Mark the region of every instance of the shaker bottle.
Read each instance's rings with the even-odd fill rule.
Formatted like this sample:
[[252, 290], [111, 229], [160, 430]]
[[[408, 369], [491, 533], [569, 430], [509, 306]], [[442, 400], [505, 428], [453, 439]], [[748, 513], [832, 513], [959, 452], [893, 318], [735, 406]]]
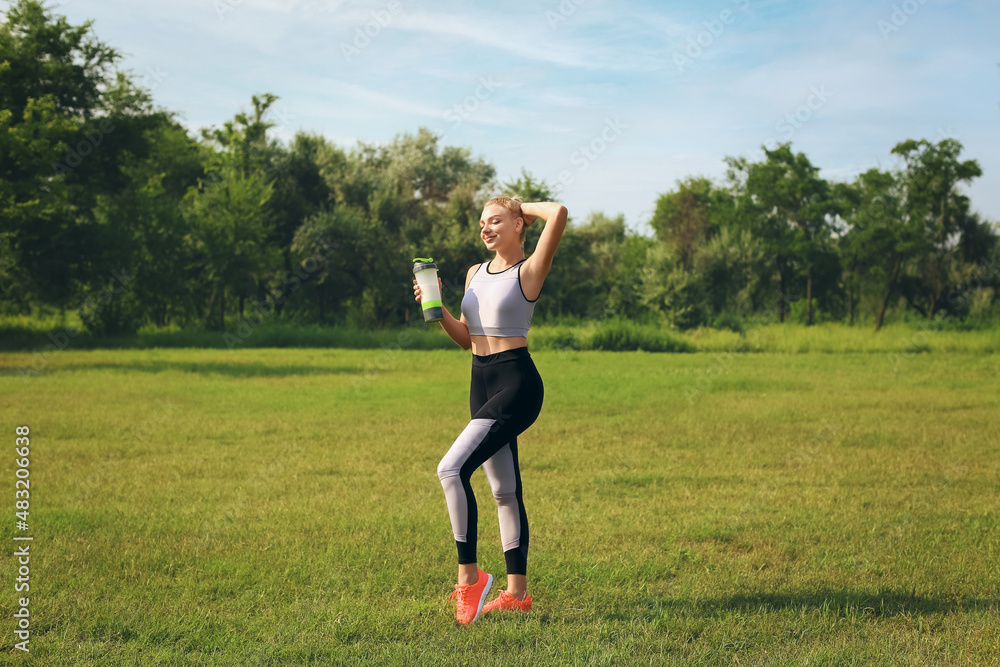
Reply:
[[413, 271], [421, 292], [421, 303], [425, 322], [436, 322], [443, 320], [443, 310], [436, 266], [431, 258], [414, 258]]

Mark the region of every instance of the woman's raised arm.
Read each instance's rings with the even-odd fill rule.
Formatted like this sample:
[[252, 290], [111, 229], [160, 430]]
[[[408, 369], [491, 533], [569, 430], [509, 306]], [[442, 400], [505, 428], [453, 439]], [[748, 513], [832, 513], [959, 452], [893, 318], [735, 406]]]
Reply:
[[553, 258], [566, 226], [568, 212], [565, 206], [555, 202], [533, 202], [521, 204], [521, 209], [525, 224], [529, 225], [539, 217], [545, 219], [545, 225], [533, 253], [525, 260], [520, 272], [522, 287], [527, 298], [537, 298], [543, 283], [551, 267]]

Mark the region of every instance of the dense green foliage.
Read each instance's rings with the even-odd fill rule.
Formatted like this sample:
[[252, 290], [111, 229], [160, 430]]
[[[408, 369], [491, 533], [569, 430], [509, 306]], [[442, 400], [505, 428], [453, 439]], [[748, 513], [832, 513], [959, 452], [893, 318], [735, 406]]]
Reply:
[[[535, 609], [525, 618], [486, 617], [469, 628], [457, 627], [447, 598], [455, 579], [455, 548], [435, 466], [468, 419], [468, 353], [454, 349], [433, 351], [307, 350], [234, 350], [64, 351], [37, 377], [13, 377], [31, 354], [0, 355], [0, 399], [13, 425], [30, 426], [31, 653], [19, 660], [30, 665], [458, 665], [561, 665], [993, 665], [1000, 642], [1000, 523], [997, 355], [934, 352], [895, 359], [892, 353], [715, 355], [540, 351], [533, 353], [547, 390], [540, 419], [518, 439], [531, 539], [528, 576]], [[504, 585], [502, 550], [486, 477], [478, 472], [472, 479], [480, 504], [480, 563]], [[7, 621], [2, 656], [14, 665], [14, 557], [8, 556], [0, 613]], [[12, 515], [0, 532], [9, 546], [16, 531]], [[12, 480], [16, 458], [8, 455], [2, 471]]]
[[[550, 186], [525, 172], [513, 182], [497, 183], [494, 167], [465, 148], [445, 146], [425, 128], [384, 145], [337, 146], [321, 136], [301, 132], [287, 145], [271, 137], [274, 94], [253, 96], [252, 109], [192, 138], [168, 110], [158, 109], [129, 73], [116, 70], [122, 56], [92, 36], [90, 25], [72, 26], [34, 0], [19, 0], [6, 11], [0, 32], [0, 316], [74, 311], [90, 331], [104, 336], [129, 334], [151, 327], [224, 332], [235, 345], [268, 320], [375, 328], [404, 325], [420, 315], [410, 291], [410, 259], [430, 255], [439, 263], [446, 305], [457, 313], [467, 267], [488, 257], [477, 233], [482, 202], [499, 191], [534, 200], [552, 198]], [[649, 237], [627, 229], [624, 219], [597, 212], [568, 226], [535, 313], [536, 324], [627, 318], [649, 326], [682, 329], [707, 326], [744, 330], [762, 317], [803, 322], [870, 322], [880, 329], [886, 317], [948, 318], [990, 324], [1000, 317], [1000, 262], [995, 225], [978, 217], [959, 187], [982, 175], [975, 160], [962, 161], [957, 140], [905, 140], [892, 149], [901, 162], [889, 170], [872, 169], [849, 183], [828, 183], [806, 156], [785, 144], [765, 150], [762, 161], [727, 157], [728, 174], [722, 183], [692, 176], [658, 198]], [[530, 254], [540, 230], [533, 225], [525, 245]]]

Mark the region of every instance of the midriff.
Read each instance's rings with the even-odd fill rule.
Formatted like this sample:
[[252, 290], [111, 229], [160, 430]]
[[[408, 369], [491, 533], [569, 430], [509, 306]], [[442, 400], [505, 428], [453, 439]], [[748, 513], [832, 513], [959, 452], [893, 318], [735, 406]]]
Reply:
[[527, 346], [527, 341], [526, 337], [498, 337], [492, 336], [470, 335], [472, 353], [479, 356], [484, 356], [504, 351]]

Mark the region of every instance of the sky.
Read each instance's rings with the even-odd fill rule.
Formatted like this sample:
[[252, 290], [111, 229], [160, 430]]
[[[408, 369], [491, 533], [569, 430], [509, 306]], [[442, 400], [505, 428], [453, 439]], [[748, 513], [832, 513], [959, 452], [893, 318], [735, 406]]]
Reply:
[[47, 3], [75, 24], [91, 19], [96, 36], [123, 53], [122, 65], [152, 92], [156, 104], [173, 111], [191, 131], [220, 124], [251, 107], [251, 95], [269, 92], [280, 96], [270, 115], [276, 137], [289, 141], [299, 130], [321, 134], [348, 150], [359, 142], [383, 143], [425, 127], [495, 166], [500, 182], [516, 179], [523, 169], [551, 186], [579, 223], [594, 211], [625, 215], [628, 227], [646, 233], [658, 197], [691, 175], [723, 180], [726, 155], [762, 159], [761, 146], [790, 140], [830, 181], [848, 181], [867, 168], [898, 166], [891, 147], [906, 139], [958, 139], [964, 146], [963, 159], [977, 159], [984, 175], [967, 188], [974, 209], [995, 222], [1000, 218], [1000, 3], [995, 0], [843, 0], [836, 2], [725, 0], [659, 2], [579, 0], [491, 3], [454, 0], [174, 0], [148, 3], [122, 0], [67, 0]]

